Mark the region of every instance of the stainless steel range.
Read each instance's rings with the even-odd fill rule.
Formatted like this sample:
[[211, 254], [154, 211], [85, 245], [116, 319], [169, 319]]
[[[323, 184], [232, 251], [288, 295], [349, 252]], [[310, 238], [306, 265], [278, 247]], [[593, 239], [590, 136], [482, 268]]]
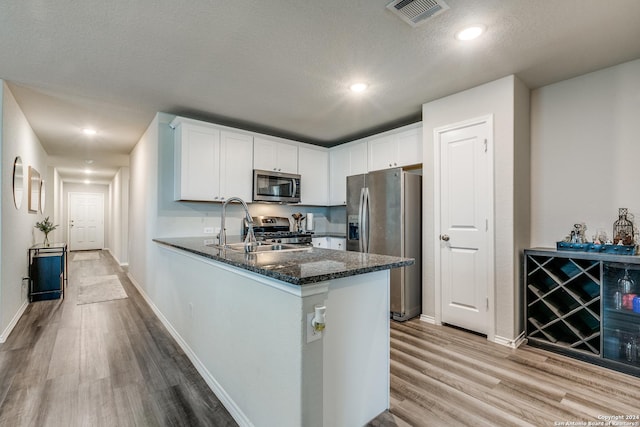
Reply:
[[[307, 232], [291, 231], [291, 225], [289, 219], [285, 217], [261, 216], [252, 217], [254, 233], [257, 241], [276, 243], [294, 244], [307, 246], [311, 246], [313, 233]], [[245, 219], [243, 226], [243, 236], [247, 234], [248, 227]]]

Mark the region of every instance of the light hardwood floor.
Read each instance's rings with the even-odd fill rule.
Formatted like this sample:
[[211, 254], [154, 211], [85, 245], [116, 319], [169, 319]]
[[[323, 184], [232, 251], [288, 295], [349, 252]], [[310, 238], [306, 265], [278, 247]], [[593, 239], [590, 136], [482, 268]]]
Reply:
[[[100, 259], [96, 261], [73, 261], [74, 253], [69, 256], [69, 282], [64, 300], [43, 301], [30, 304], [25, 313], [5, 343], [0, 346], [0, 426], [233, 426], [237, 425], [117, 265], [106, 252], [99, 251]], [[117, 274], [129, 298], [83, 305], [75, 304], [79, 281], [85, 277]]]
[[[112, 258], [101, 250], [98, 261], [69, 261], [69, 283], [65, 299], [31, 304], [6, 342], [0, 346], [0, 426], [230, 426], [236, 424]], [[488, 342], [485, 338], [452, 328], [427, 324], [416, 319], [403, 323], [391, 322], [391, 410], [369, 423], [374, 427], [440, 426], [553, 426], [556, 421], [596, 421], [599, 415], [640, 415], [640, 379], [526, 346], [514, 350]], [[81, 278], [113, 274], [118, 276], [130, 298], [84, 305], [76, 305], [78, 285]]]
[[[598, 422], [602, 416], [640, 416], [640, 378], [624, 374], [526, 345], [513, 349], [488, 342], [486, 338], [446, 326], [434, 326], [414, 319], [404, 323], [392, 323], [391, 336], [391, 412], [398, 425], [425, 426], [553, 426], [563, 422]], [[640, 419], [623, 420], [630, 425], [640, 426]]]

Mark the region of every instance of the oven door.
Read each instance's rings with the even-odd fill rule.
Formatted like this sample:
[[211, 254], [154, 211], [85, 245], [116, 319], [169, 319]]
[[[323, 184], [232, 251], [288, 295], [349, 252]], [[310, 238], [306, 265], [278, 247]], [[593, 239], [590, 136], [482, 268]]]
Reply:
[[300, 175], [282, 173], [270, 171], [258, 170], [254, 170], [253, 191], [253, 201], [288, 203], [300, 203]]

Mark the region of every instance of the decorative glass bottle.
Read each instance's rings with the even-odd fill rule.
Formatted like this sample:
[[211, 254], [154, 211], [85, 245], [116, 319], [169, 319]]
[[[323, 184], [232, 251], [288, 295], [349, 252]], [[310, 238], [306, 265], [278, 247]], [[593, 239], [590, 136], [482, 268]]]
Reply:
[[625, 245], [629, 245], [633, 244], [634, 240], [634, 234], [633, 223], [627, 219], [628, 209], [626, 208], [619, 208], [619, 219], [614, 222], [613, 227], [613, 240], [614, 244], [620, 243]]
[[[617, 281], [617, 289], [614, 295], [614, 306], [616, 310], [620, 310], [623, 308], [629, 308], [628, 299], [629, 299], [627, 295], [631, 293], [634, 289], [635, 285], [635, 281], [629, 276], [628, 269], [625, 269], [624, 276]], [[625, 299], [627, 303], [625, 307]]]

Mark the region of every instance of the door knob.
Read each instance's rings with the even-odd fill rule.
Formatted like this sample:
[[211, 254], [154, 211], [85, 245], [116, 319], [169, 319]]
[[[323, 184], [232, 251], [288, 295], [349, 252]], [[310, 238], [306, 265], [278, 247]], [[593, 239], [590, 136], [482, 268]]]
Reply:
[[440, 236], [440, 239], [443, 241], [447, 242], [451, 239], [450, 238], [448, 235], [444, 234]]

